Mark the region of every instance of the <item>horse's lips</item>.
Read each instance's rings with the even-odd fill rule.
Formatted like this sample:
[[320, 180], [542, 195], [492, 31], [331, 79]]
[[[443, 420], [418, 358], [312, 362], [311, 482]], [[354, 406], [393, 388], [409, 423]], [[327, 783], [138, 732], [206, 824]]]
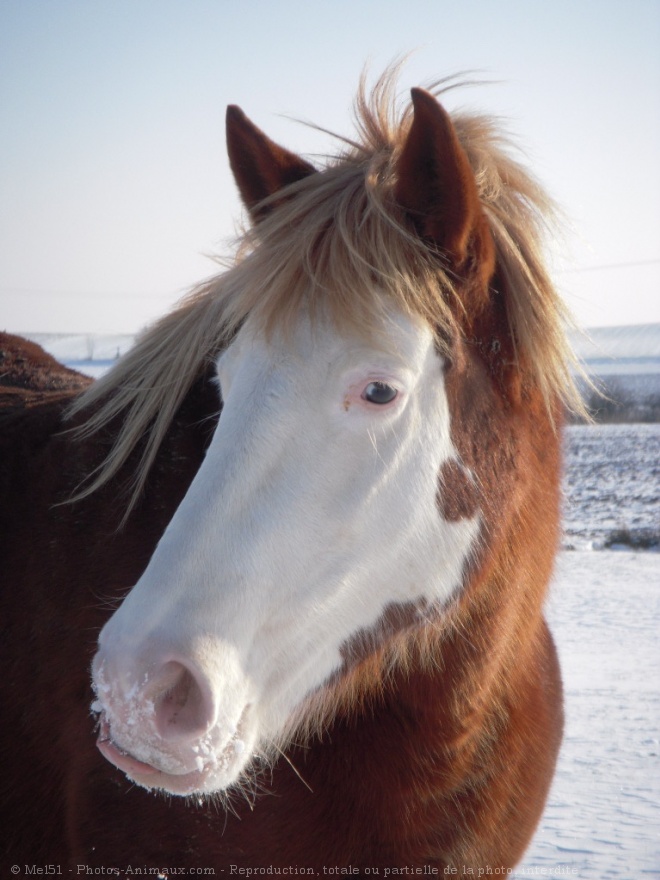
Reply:
[[141, 761], [134, 757], [128, 752], [118, 746], [111, 737], [110, 726], [106, 717], [102, 715], [99, 722], [100, 726], [96, 746], [107, 760], [119, 769], [131, 776], [148, 776], [158, 774], [162, 772], [151, 765]]
[[208, 773], [203, 769], [190, 771], [179, 774], [168, 772], [136, 758], [113, 741], [109, 722], [103, 713], [99, 720], [99, 731], [96, 744], [100, 752], [111, 764], [124, 773], [132, 781], [149, 790], [159, 789], [182, 796], [200, 793], [206, 790], [204, 783], [208, 781]]
[[132, 777], [136, 775], [141, 776], [147, 776], [157, 774], [159, 771], [152, 766], [140, 761], [116, 746], [102, 728], [97, 739], [97, 746], [99, 750], [108, 761], [118, 768]]
[[96, 745], [100, 752], [109, 762], [127, 775], [132, 780], [148, 788], [163, 788], [168, 790], [173, 786], [167, 784], [167, 780], [171, 780], [176, 783], [176, 790], [181, 789], [181, 793], [189, 793], [197, 788], [193, 781], [199, 781], [200, 774], [195, 772], [176, 777], [134, 757], [115, 743], [111, 737], [110, 726], [106, 718], [102, 716], [100, 720], [100, 727]]

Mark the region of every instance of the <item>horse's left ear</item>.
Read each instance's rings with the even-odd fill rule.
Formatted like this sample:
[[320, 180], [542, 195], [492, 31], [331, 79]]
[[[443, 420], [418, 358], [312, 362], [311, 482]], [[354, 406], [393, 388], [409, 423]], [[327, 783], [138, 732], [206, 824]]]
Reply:
[[456, 268], [460, 268], [468, 255], [470, 240], [481, 217], [479, 198], [472, 169], [448, 114], [432, 94], [422, 89], [415, 88], [411, 90], [414, 114], [413, 121], [397, 167], [398, 181], [395, 192], [396, 201], [406, 211], [420, 236], [432, 241], [447, 257]]
[[250, 121], [240, 108], [231, 104], [227, 109], [226, 120], [227, 142], [230, 165], [243, 201], [255, 221], [262, 219], [271, 209], [273, 205], [259, 206], [263, 200], [273, 195], [284, 187], [312, 174], [317, 169], [300, 157], [275, 143]]

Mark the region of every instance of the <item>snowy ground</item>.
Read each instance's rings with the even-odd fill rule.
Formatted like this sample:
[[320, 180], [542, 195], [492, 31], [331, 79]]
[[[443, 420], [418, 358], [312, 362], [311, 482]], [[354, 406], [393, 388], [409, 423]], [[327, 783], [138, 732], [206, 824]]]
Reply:
[[542, 823], [518, 874], [524, 876], [568, 876], [594, 880], [660, 877], [660, 552], [632, 551], [630, 545], [660, 549], [660, 424], [638, 425], [573, 426], [565, 434], [565, 549], [560, 555], [548, 606], [548, 616], [558, 646], [565, 685], [566, 729], [558, 769]]
[[637, 424], [572, 426], [565, 432], [564, 549], [643, 548], [654, 547], [660, 551], [660, 424]]
[[560, 555], [557, 573], [549, 604], [549, 619], [559, 650], [565, 686], [566, 730], [557, 772], [543, 820], [517, 876], [571, 876], [586, 880], [660, 878], [660, 553], [620, 551], [566, 551]]

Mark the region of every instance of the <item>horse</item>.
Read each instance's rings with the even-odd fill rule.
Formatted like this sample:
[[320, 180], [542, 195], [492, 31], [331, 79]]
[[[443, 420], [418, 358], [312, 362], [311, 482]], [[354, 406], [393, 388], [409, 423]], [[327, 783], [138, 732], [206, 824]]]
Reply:
[[544, 807], [562, 735], [562, 676], [542, 609], [559, 541], [562, 414], [577, 401], [565, 331], [567, 314], [544, 263], [543, 244], [554, 205], [490, 117], [465, 112], [450, 115], [440, 102], [450, 82], [411, 90], [407, 103], [396, 98], [396, 75], [389, 69], [369, 91], [362, 83], [355, 104], [357, 128], [320, 167], [273, 141], [233, 105], [227, 109], [228, 158], [248, 219], [233, 260], [148, 330], [105, 376], [92, 383], [20, 338], [3, 335], [0, 453], [2, 594], [2, 869], [50, 866], [80, 873], [259, 873], [446, 874], [509, 871], [523, 855]]

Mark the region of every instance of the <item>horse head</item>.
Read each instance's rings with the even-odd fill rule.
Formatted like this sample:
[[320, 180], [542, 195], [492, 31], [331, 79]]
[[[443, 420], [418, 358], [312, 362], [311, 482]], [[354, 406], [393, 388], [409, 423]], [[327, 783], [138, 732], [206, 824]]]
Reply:
[[[404, 134], [375, 158], [359, 150], [337, 166], [321, 170], [274, 143], [233, 106], [227, 112], [229, 162], [252, 221], [251, 250], [225, 282], [249, 302], [226, 345], [215, 356], [221, 416], [203, 462], [142, 575], [102, 630], [93, 670], [102, 754], [139, 784], [181, 795], [222, 791], [239, 782], [254, 761], [271, 759], [301, 730], [319, 729], [350, 688], [357, 693], [369, 657], [398, 635], [438, 620], [457, 599], [499, 525], [487, 489], [497, 496], [506, 480], [473, 452], [476, 447], [507, 446], [486, 421], [470, 415], [486, 411], [515, 412], [521, 401], [510, 316], [497, 290], [496, 248], [471, 163], [449, 116], [431, 93], [415, 88]], [[399, 298], [392, 295], [408, 260], [411, 267]], [[273, 286], [283, 290], [268, 311]], [[302, 241], [304, 259], [290, 256]], [[340, 177], [350, 189], [340, 193]]]

